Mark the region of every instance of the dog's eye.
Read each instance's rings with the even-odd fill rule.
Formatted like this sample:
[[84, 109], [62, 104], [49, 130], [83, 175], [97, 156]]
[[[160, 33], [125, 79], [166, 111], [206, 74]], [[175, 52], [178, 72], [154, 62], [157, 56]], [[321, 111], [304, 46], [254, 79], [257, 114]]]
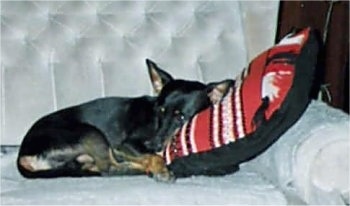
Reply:
[[184, 115], [180, 112], [182, 111], [176, 110], [174, 112], [175, 117], [176, 116], [182, 116]]
[[165, 108], [163, 107], [161, 107], [160, 110], [161, 113], [164, 113], [165, 112]]
[[175, 109], [174, 114], [179, 121], [183, 122], [185, 119], [185, 117], [181, 111], [177, 110], [176, 111]]

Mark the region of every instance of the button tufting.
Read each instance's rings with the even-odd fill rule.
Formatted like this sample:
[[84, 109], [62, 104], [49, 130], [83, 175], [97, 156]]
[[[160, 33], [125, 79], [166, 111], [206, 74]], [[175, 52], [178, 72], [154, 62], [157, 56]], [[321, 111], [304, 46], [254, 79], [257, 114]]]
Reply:
[[[258, 15], [251, 15], [251, 11], [245, 8], [245, 19], [241, 18], [239, 3], [232, 1], [110, 1], [57, 1], [53, 2], [37, 1], [3, 1], [1, 5], [1, 23], [2, 63], [10, 68], [22, 68], [24, 64], [27, 68], [26, 73], [22, 73], [15, 69], [7, 69], [4, 78], [7, 83], [4, 89], [6, 107], [4, 111], [9, 114], [2, 118], [8, 127], [3, 130], [6, 138], [5, 142], [9, 144], [19, 143], [31, 120], [41, 115], [52, 111], [52, 95], [57, 101], [57, 109], [105, 95], [127, 95], [131, 96], [147, 94], [151, 94], [149, 81], [144, 63], [144, 58], [150, 58], [159, 63], [170, 73], [177, 77], [207, 81], [215, 81], [232, 76], [240, 71], [245, 62], [247, 50], [245, 44], [245, 39], [253, 35], [243, 35], [244, 27], [250, 28], [252, 22], [245, 22]], [[19, 93], [30, 94], [38, 103], [26, 104], [20, 99]], [[52, 72], [47, 74], [47, 57], [53, 49], [56, 61], [51, 65]], [[269, 19], [272, 15], [264, 15], [260, 12], [259, 18]], [[41, 84], [28, 84], [32, 79], [38, 80]], [[14, 117], [24, 115], [22, 111], [28, 111], [20, 121]], [[125, 85], [124, 81], [134, 83]], [[33, 62], [32, 66], [24, 62]], [[55, 92], [51, 91], [55, 83]], [[265, 44], [272, 43], [266, 40]]]
[[55, 18], [55, 14], [48, 12], [47, 15], [47, 17], [49, 21], [53, 21]]

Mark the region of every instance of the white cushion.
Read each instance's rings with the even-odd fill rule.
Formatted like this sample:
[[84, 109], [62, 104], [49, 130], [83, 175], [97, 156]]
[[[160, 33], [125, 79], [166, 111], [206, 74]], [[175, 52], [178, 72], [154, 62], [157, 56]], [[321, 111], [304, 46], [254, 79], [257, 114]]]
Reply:
[[201, 176], [181, 179], [177, 180], [175, 184], [169, 184], [156, 182], [152, 179], [145, 176], [119, 177], [101, 178], [96, 177], [78, 178], [43, 179], [29, 180], [21, 177], [14, 165], [16, 154], [16, 150], [1, 156], [1, 203], [18, 205], [22, 204], [29, 205], [33, 205], [37, 204], [46, 205], [56, 204], [63, 205], [71, 204], [86, 205], [102, 204], [125, 205], [130, 204], [135, 205], [146, 204], [153, 205], [157, 204], [162, 205], [168, 204], [185, 205], [205, 204], [208, 205], [226, 204], [233, 205], [239, 204], [280, 205], [285, 205], [287, 200], [283, 193], [273, 185], [265, 180], [260, 174], [250, 170], [244, 169], [234, 174], [221, 177], [205, 177]]
[[349, 195], [350, 191], [349, 176], [349, 152], [350, 148], [349, 143], [350, 139], [349, 132], [349, 128], [350, 120], [349, 115], [337, 109], [332, 108], [324, 103], [317, 101], [313, 101], [300, 119], [273, 145], [264, 153], [246, 164], [252, 167], [259, 171], [271, 181], [278, 185], [286, 191], [294, 193], [300, 197], [308, 204], [349, 204]]

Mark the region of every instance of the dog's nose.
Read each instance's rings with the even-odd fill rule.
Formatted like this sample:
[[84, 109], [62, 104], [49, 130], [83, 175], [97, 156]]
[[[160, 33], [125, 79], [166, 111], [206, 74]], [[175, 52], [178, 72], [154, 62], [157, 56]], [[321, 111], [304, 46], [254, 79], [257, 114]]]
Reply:
[[145, 141], [144, 144], [147, 149], [152, 149], [152, 143], [153, 145], [152, 141], [148, 140], [149, 141]]
[[149, 140], [144, 143], [147, 149], [153, 150], [155, 152], [160, 152], [162, 149], [162, 144], [156, 143], [155, 141]]
[[150, 140], [149, 140], [145, 142], [145, 145], [147, 149], [151, 149], [154, 150], [156, 146], [156, 143], [154, 141]]

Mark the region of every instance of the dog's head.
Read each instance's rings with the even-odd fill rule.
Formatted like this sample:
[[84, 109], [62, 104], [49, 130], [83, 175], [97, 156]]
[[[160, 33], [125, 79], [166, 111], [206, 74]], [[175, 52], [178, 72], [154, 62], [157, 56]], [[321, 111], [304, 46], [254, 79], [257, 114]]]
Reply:
[[158, 95], [155, 107], [156, 112], [157, 132], [156, 136], [147, 142], [146, 145], [148, 148], [156, 151], [160, 151], [166, 143], [181, 126], [199, 112], [220, 101], [234, 81], [230, 80], [224, 80], [224, 81], [206, 84], [196, 81], [191, 81], [178, 79], [174, 79], [171, 75], [159, 68], [156, 64], [149, 60], [146, 60], [151, 80], [154, 90]]

